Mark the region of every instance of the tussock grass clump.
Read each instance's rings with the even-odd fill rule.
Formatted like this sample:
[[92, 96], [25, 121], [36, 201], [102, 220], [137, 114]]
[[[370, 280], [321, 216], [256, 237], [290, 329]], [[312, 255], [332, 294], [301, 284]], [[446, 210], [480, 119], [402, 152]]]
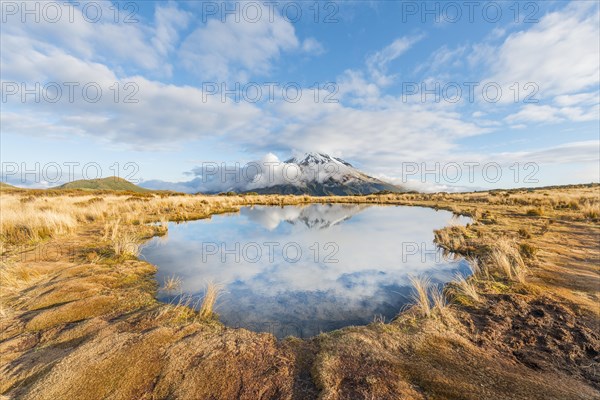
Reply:
[[214, 282], [209, 282], [206, 287], [205, 292], [199, 311], [199, 317], [203, 319], [210, 319], [214, 317], [213, 309], [216, 301], [223, 286], [213, 283]]
[[537, 255], [538, 248], [530, 244], [526, 243], [521, 243], [519, 246], [520, 253], [521, 253], [523, 257], [528, 258], [533, 258]]
[[527, 268], [521, 256], [519, 249], [514, 241], [507, 239], [500, 239], [495, 242], [484, 266], [492, 271], [510, 280], [514, 280], [524, 284], [527, 273]]
[[467, 231], [465, 227], [461, 226], [451, 226], [445, 228], [434, 231], [435, 242], [441, 247], [447, 250], [457, 252], [462, 252], [466, 248], [467, 242], [466, 244]]
[[479, 260], [479, 259], [471, 257], [467, 257], [468, 265], [471, 270], [473, 276], [477, 279], [489, 279], [489, 271]]
[[530, 239], [532, 236], [530, 232], [525, 228], [520, 228], [518, 231], [519, 236], [522, 238], [526, 239]]
[[121, 222], [118, 218], [117, 220], [109, 221], [104, 225], [104, 240], [108, 240], [111, 244], [112, 249], [115, 255], [119, 257], [138, 257], [140, 250], [140, 237], [131, 230], [121, 226]]
[[140, 248], [139, 237], [134, 233], [130, 231], [125, 231], [123, 232], [119, 232], [116, 236], [112, 241], [112, 247], [115, 255], [123, 257], [137, 257], [140, 252]]
[[33, 202], [37, 199], [35, 198], [37, 197], [29, 195], [31, 196], [22, 197], [19, 201], [24, 204], [27, 203]]
[[40, 278], [43, 274], [38, 270], [29, 266], [14, 264], [9, 264], [5, 262], [0, 262], [0, 322], [4, 325], [14, 314], [15, 309], [12, 305], [11, 297], [18, 293], [25, 288]]
[[596, 203], [596, 204], [587, 203], [581, 207], [581, 212], [585, 220], [586, 219], [595, 221], [599, 219], [600, 215], [600, 204]]
[[431, 306], [428, 293], [430, 285], [430, 279], [427, 277], [409, 277], [411, 283], [413, 288], [412, 299], [414, 302], [415, 306], [420, 312], [423, 316], [428, 317], [431, 315]]
[[487, 211], [485, 211], [480, 215], [482, 216], [478, 219], [481, 223], [488, 224], [494, 224], [496, 223], [496, 219], [495, 216], [493, 216], [491, 212]]
[[116, 238], [119, 228], [120, 223], [120, 219], [115, 219], [117, 220], [107, 221], [104, 225], [104, 231], [103, 240], [113, 240]]
[[156, 317], [159, 320], [167, 319], [176, 322], [183, 322], [187, 323], [194, 318], [196, 314], [192, 307], [192, 297], [190, 296], [181, 295], [176, 303], [166, 304], [159, 308]]
[[531, 208], [527, 210], [526, 214], [529, 216], [543, 216], [544, 214], [544, 213], [543, 209], [538, 207], [539, 208]]
[[440, 315], [444, 315], [448, 306], [447, 298], [438, 285], [432, 285], [430, 277], [418, 276], [416, 277], [412, 276], [409, 278], [413, 288], [413, 292], [411, 296], [414, 303], [414, 306], [422, 317], [432, 317], [435, 310]]
[[[185, 323], [216, 320], [218, 317], [214, 310], [214, 306], [222, 289], [221, 285], [210, 282], [206, 286], [204, 297], [200, 298], [187, 294], [182, 294], [177, 297], [177, 302], [173, 304], [169, 304], [161, 308], [158, 314], [159, 319], [167, 317], [178, 323]], [[175, 278], [171, 280], [177, 285], [181, 278]]]
[[507, 254], [497, 249], [493, 249], [489, 257], [490, 264], [493, 269], [497, 271], [503, 273], [501, 274], [511, 279], [513, 278], [512, 270], [512, 266], [509, 258]]
[[462, 304], [470, 305], [482, 303], [482, 299], [475, 284], [476, 276], [466, 277], [461, 274], [456, 274], [455, 279], [448, 285], [448, 292], [452, 299]]
[[385, 324], [385, 316], [384, 316], [381, 314], [376, 314], [373, 316], [373, 320], [372, 323], [375, 324]]
[[93, 197], [86, 200], [75, 202], [74, 205], [82, 207], [84, 207], [97, 203], [102, 202], [105, 200], [103, 198], [99, 197]]
[[182, 279], [179, 277], [173, 275], [169, 277], [165, 278], [163, 286], [161, 289], [162, 290], [169, 293], [172, 293], [176, 291], [180, 290], [182, 283]]
[[430, 291], [431, 302], [432, 306], [432, 310], [436, 310], [440, 315], [444, 314], [449, 304], [447, 298], [442, 289], [438, 285], [434, 285]]
[[182, 295], [176, 305], [172, 306], [172, 310], [175, 311], [175, 318], [176, 322], [180, 322], [187, 323], [196, 320], [198, 315], [195, 309], [199, 303], [198, 299], [194, 300], [194, 297], [189, 295]]

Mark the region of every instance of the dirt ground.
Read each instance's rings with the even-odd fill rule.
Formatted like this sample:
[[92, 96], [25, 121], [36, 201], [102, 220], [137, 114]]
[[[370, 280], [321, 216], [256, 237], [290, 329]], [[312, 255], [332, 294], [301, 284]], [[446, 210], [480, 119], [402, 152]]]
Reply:
[[[498, 196], [484, 195], [389, 195], [346, 198], [311, 198], [308, 202], [359, 202], [429, 206], [477, 216], [466, 232], [472, 239], [472, 256], [499, 236], [516, 237], [525, 229], [530, 237], [521, 240], [538, 250], [528, 261], [530, 271], [525, 284], [495, 280], [479, 283], [480, 303], [454, 302], [443, 314], [427, 318], [410, 308], [393, 321], [341, 329], [304, 340], [293, 338], [278, 340], [271, 335], [229, 328], [214, 320], [198, 320], [189, 309], [162, 304], [156, 301], [155, 267], [138, 259], [112, 257], [103, 244], [101, 224], [91, 223], [80, 226], [75, 233], [24, 246], [5, 246], [2, 265], [21, 272], [20, 285], [2, 285], [2, 328], [0, 334], [0, 393], [11, 399], [447, 399], [600, 399], [600, 225], [597, 219], [581, 217], [581, 211], [549, 206], [543, 215], [532, 215], [529, 205], [498, 200]], [[600, 196], [600, 187], [545, 189], [549, 196], [583, 192]], [[272, 196], [254, 199], [253, 204], [272, 203]], [[528, 195], [513, 191], [504, 197], [511, 199]], [[281, 203], [294, 204], [293, 196], [285, 196]]]

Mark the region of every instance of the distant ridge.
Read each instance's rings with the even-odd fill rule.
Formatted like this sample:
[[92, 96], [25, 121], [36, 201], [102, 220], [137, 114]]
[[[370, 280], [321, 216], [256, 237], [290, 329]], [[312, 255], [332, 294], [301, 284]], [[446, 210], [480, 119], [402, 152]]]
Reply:
[[21, 188], [16, 187], [12, 185], [2, 182], [0, 182], [0, 189], [20, 190]]
[[138, 186], [122, 178], [116, 177], [107, 177], [107, 178], [84, 180], [78, 180], [64, 184], [52, 189], [67, 189], [96, 190], [119, 191], [144, 192], [149, 192], [150, 190]]

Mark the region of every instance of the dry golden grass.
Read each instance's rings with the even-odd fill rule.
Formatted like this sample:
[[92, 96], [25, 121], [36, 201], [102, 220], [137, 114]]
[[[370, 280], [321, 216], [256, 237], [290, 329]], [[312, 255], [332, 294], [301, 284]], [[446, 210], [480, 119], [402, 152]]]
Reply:
[[112, 241], [112, 247], [116, 256], [125, 257], [138, 257], [140, 250], [140, 238], [134, 232], [127, 230], [118, 231]]
[[481, 302], [481, 297], [475, 284], [475, 277], [466, 277], [461, 274], [457, 274], [453, 280], [448, 287], [448, 291], [454, 300], [460, 303], [467, 304], [477, 304]]
[[40, 275], [38, 271], [34, 270], [23, 265], [8, 265], [3, 262], [0, 266], [0, 282], [3, 288], [15, 288], [24, 287], [28, 285], [32, 280], [36, 278]]
[[[115, 232], [118, 225], [137, 225], [155, 221], [165, 225], [167, 221], [166, 215], [175, 220], [191, 219], [208, 216], [212, 213], [233, 210], [246, 202], [245, 197], [225, 198], [202, 196], [189, 196], [183, 195], [171, 197], [150, 196], [147, 201], [123, 201], [123, 197], [116, 194], [105, 196], [101, 202], [97, 197], [84, 194], [68, 196], [24, 196], [13, 193], [1, 193], [2, 209], [0, 228], [0, 238], [5, 242], [14, 244], [45, 239], [71, 233], [79, 226], [99, 221], [107, 224], [106, 230]], [[23, 197], [28, 201], [22, 201]]]
[[66, 304], [54, 307], [45, 312], [36, 314], [26, 325], [27, 331], [39, 331], [64, 324], [83, 320], [98, 315], [113, 313], [122, 309], [122, 305], [116, 297], [112, 295], [102, 295], [70, 302]]
[[595, 220], [593, 221], [598, 220], [598, 219], [600, 215], [600, 204], [596, 203], [592, 203], [586, 202], [581, 208], [581, 210], [582, 214], [585, 219]]
[[431, 317], [435, 315], [445, 315], [448, 307], [448, 302], [443, 290], [437, 285], [432, 284], [430, 278], [425, 276], [411, 276], [409, 279], [413, 289], [411, 296], [415, 308], [422, 317]]
[[532, 208], [527, 210], [527, 215], [532, 216], [540, 216], [544, 215], [544, 210], [541, 208]]
[[178, 277], [173, 275], [164, 279], [163, 287], [160, 289], [168, 293], [172, 293], [180, 290], [182, 284], [182, 280], [181, 277]]
[[429, 296], [430, 285], [430, 280], [428, 277], [420, 276], [410, 276], [410, 280], [413, 290], [411, 297], [414, 303], [415, 308], [419, 311], [422, 316], [427, 317], [431, 316], [431, 304]]
[[[470, 257], [470, 263], [474, 275], [479, 279], [489, 280], [495, 276], [522, 283], [527, 279], [528, 268], [521, 255], [521, 251], [525, 252], [529, 258], [534, 258], [536, 249], [532, 246], [527, 244], [519, 244], [513, 239], [505, 237], [474, 237], [470, 235], [467, 228], [461, 227], [448, 227], [435, 231], [435, 241], [443, 248], [449, 251], [458, 253], [469, 257], [474, 251], [476, 258]], [[475, 248], [481, 249], [476, 252]]]
[[[158, 312], [157, 316], [157, 320], [169, 320], [177, 324], [188, 324], [194, 322], [212, 321], [216, 320], [217, 316], [214, 312], [214, 307], [217, 300], [222, 289], [221, 285], [210, 282], [206, 286], [204, 296], [200, 298], [189, 294], [181, 293], [176, 297], [176, 301], [161, 307]], [[182, 280], [178, 277], [170, 277], [165, 280], [165, 283], [162, 289], [168, 292], [179, 290]]]
[[445, 316], [446, 312], [449, 305], [448, 300], [445, 294], [443, 289], [438, 285], [433, 285], [430, 290], [430, 294], [432, 306], [432, 310], [436, 310], [439, 315]]
[[[598, 391], [579, 375], [584, 369], [572, 365], [573, 375], [554, 368], [537, 370], [516, 361], [514, 353], [499, 346], [513, 341], [516, 327], [504, 333], [495, 324], [518, 319], [508, 306], [513, 301], [527, 308], [538, 307], [543, 298], [532, 291], [516, 292], [533, 284], [544, 297], [563, 304], [575, 304], [576, 322], [589, 317], [578, 308], [597, 313], [597, 232], [598, 186], [587, 187], [455, 194], [398, 194], [346, 197], [274, 196], [199, 196], [148, 194], [141, 196], [69, 192], [60, 193], [27, 191], [2, 193], [2, 217], [6, 208], [15, 212], [1, 230], [3, 254], [13, 258], [8, 274], [0, 294], [0, 317], [12, 321], [0, 334], [2, 358], [0, 391], [15, 398], [101, 398], [119, 393], [128, 398], [177, 397], [259, 398], [262, 392], [268, 398], [411, 398], [596, 398]], [[445, 296], [421, 281], [415, 310], [427, 318], [415, 318], [406, 313], [406, 321], [351, 327], [321, 335], [311, 341], [289, 340], [277, 341], [268, 335], [225, 328], [215, 321], [213, 309], [219, 290], [207, 290], [204, 299], [182, 297], [177, 304], [159, 304], [155, 299], [154, 266], [129, 257], [116, 257], [113, 245], [122, 234], [135, 234], [135, 243], [157, 232], [144, 223], [159, 223], [165, 230], [167, 222], [209, 217], [213, 213], [235, 211], [242, 205], [260, 204], [273, 205], [299, 204], [314, 202], [421, 205], [473, 216], [475, 222], [468, 227], [454, 226], [435, 234], [446, 249], [471, 257], [472, 277], [458, 277], [447, 292], [455, 301], [454, 292], [469, 300], [448, 308]], [[481, 330], [475, 336], [460, 328], [460, 316], [469, 320], [472, 310], [459, 304], [478, 302], [477, 315], [480, 319], [499, 298], [511, 298], [494, 310], [504, 313], [486, 328], [491, 338], [501, 344], [492, 351], [479, 345]], [[22, 245], [37, 246], [41, 240], [58, 243], [75, 242], [75, 259], [46, 262], [43, 269], [22, 269], [26, 264], [41, 265], [34, 258], [20, 262]], [[560, 338], [558, 345], [542, 355], [556, 362], [562, 356]], [[547, 332], [542, 324], [525, 333], [523, 337], [543, 337]], [[521, 257], [523, 243], [541, 250], [535, 257]], [[544, 216], [526, 215], [529, 208], [544, 209]], [[53, 223], [51, 218], [71, 222], [64, 225]], [[571, 342], [565, 348], [571, 349], [579, 343]], [[548, 316], [538, 321], [553, 322]], [[21, 206], [29, 211], [19, 215]]]
[[178, 324], [186, 324], [198, 320], [198, 314], [196, 310], [200, 301], [199, 299], [195, 299], [193, 296], [185, 294], [181, 294], [178, 298], [176, 303], [169, 304], [161, 308], [158, 314], [158, 318], [167, 318]]
[[173, 221], [206, 217], [215, 213], [237, 210], [242, 205], [260, 204], [271, 205], [290, 205], [315, 202], [322, 203], [334, 202], [338, 203], [407, 204], [414, 202], [429, 202], [432, 206], [444, 208], [462, 215], [470, 215], [476, 219], [487, 218], [493, 221], [493, 216], [476, 208], [466, 209], [461, 203], [529, 206], [532, 213], [537, 216], [551, 209], [564, 209], [579, 210], [582, 218], [598, 219], [600, 207], [600, 200], [597, 186], [589, 187], [529, 191], [525, 190], [455, 194], [420, 194], [416, 193], [358, 196], [325, 196], [321, 197], [280, 195], [256, 196], [201, 196], [177, 194], [102, 194], [102, 198], [84, 191], [4, 191], [0, 193], [3, 208], [0, 235], [5, 242], [17, 243], [26, 240], [37, 240], [72, 232], [78, 225], [98, 221], [103, 222], [121, 219], [121, 223], [126, 225]]
[[466, 244], [466, 232], [465, 227], [461, 226], [452, 226], [445, 228], [441, 229], [434, 232], [436, 242], [444, 248], [448, 250], [452, 251], [463, 248]]
[[2, 217], [0, 220], [0, 237], [2, 241], [13, 243], [19, 243], [29, 241], [36, 241], [50, 237], [59, 234], [72, 233], [77, 224], [77, 220], [71, 215], [54, 210], [35, 206], [31, 204], [19, 204], [14, 201], [5, 201], [3, 198]]
[[30, 266], [14, 263], [9, 263], [3, 260], [0, 263], [0, 325], [3, 325], [3, 322], [15, 314], [15, 310], [11, 300], [13, 296], [18, 295], [20, 291], [24, 290], [37, 282], [42, 277], [42, 272], [39, 270]]
[[485, 265], [485, 267], [494, 272], [499, 273], [509, 279], [524, 283], [527, 275], [528, 269], [521, 256], [518, 245], [514, 241], [507, 239], [500, 239], [495, 241], [488, 261]]
[[223, 287], [210, 281], [206, 286], [205, 293], [199, 310], [199, 314], [200, 318], [207, 319], [212, 318], [214, 314], [213, 309], [219, 294]]

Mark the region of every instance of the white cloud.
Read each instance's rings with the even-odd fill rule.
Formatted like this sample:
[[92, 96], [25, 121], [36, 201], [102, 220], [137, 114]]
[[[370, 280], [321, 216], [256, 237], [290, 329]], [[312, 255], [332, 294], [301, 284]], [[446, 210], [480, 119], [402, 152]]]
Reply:
[[[210, 96], [203, 100], [202, 90], [191, 87], [164, 84], [138, 76], [119, 78], [106, 65], [81, 59], [51, 45], [38, 46], [35, 39], [11, 35], [3, 35], [3, 74], [15, 80], [33, 81], [82, 82], [97, 82], [102, 86], [104, 95], [98, 103], [83, 102], [80, 95], [74, 103], [67, 103], [65, 99], [57, 103], [28, 101], [21, 103], [19, 98], [12, 102], [8, 102], [2, 116], [3, 132], [16, 134], [70, 136], [93, 136], [105, 142], [121, 143], [138, 148], [163, 148], [188, 140], [197, 140], [215, 135], [235, 134], [240, 143], [253, 142], [258, 138], [265, 137], [268, 143], [274, 125], [285, 123], [280, 117], [269, 117], [269, 110], [261, 111], [256, 105], [245, 103], [221, 102], [219, 96]], [[137, 105], [115, 102], [109, 89], [116, 81], [122, 86], [125, 82], [135, 82], [139, 88]], [[318, 109], [322, 104], [309, 103]], [[6, 53], [16, 56], [5, 59]], [[257, 126], [259, 119], [264, 126]], [[290, 106], [288, 102], [282, 106]], [[264, 122], [271, 120], [271, 124]]]
[[[600, 180], [598, 165], [600, 161], [600, 140], [571, 142], [545, 148], [521, 151], [465, 155], [450, 154], [445, 158], [439, 158], [434, 162], [419, 163], [409, 167], [397, 167], [397, 170], [389, 173], [375, 175], [381, 179], [414, 190], [426, 192], [448, 192], [482, 190], [485, 188], [580, 183]], [[493, 163], [500, 167], [499, 181], [485, 178], [484, 167]], [[450, 168], [447, 176], [442, 172], [446, 163], [455, 163], [460, 171], [460, 179], [455, 180], [454, 167]], [[466, 165], [467, 160], [472, 163], [470, 168]], [[573, 171], [582, 171], [572, 176]]]
[[49, 81], [72, 82], [96, 82], [107, 79], [114, 82], [116, 76], [106, 65], [96, 62], [82, 59], [72, 55], [54, 46], [39, 42], [26, 36], [19, 36], [11, 34], [2, 34], [2, 46], [3, 50], [0, 56], [0, 61], [3, 74], [3, 80], [36, 82], [41, 83]]
[[395, 76], [393, 75], [387, 76], [387, 70], [389, 63], [396, 59], [406, 52], [415, 44], [425, 37], [422, 35], [417, 35], [415, 36], [406, 36], [398, 38], [381, 50], [373, 54], [367, 58], [366, 64], [372, 80], [379, 86], [387, 86], [392, 82]]
[[[48, 18], [39, 18], [38, 23], [22, 23], [19, 13], [7, 17], [6, 23], [3, 22], [2, 42], [3, 50], [2, 64], [16, 64], [11, 60], [6, 60], [8, 56], [26, 57], [25, 51], [28, 47], [22, 48], [22, 52], [4, 51], [5, 40], [12, 37], [25, 38], [34, 44], [36, 50], [55, 48], [82, 60], [104, 64], [116, 70], [121, 70], [126, 67], [135, 68], [156, 74], [164, 74], [170, 72], [171, 66], [164, 57], [166, 50], [172, 46], [177, 36], [173, 24], [183, 24], [183, 13], [172, 3], [165, 7], [157, 7], [157, 28], [146, 22], [137, 15], [138, 21], [134, 23], [124, 23], [123, 20], [128, 13], [123, 11], [115, 18], [116, 8], [109, 2], [92, 2], [93, 7], [86, 7], [77, 3], [54, 2], [52, 6], [60, 8], [61, 18], [54, 22]], [[95, 10], [99, 6], [101, 19], [94, 22]]]
[[582, 105], [583, 106], [597, 105], [600, 101], [600, 94], [597, 92], [587, 92], [585, 93], [580, 93], [572, 95], [561, 95], [554, 98], [554, 102], [559, 106], [567, 106], [565, 107]]
[[302, 50], [306, 53], [317, 55], [324, 54], [325, 50], [322, 44], [314, 38], [310, 37], [310, 38], [305, 39], [302, 44]]
[[[254, 22], [242, 18], [237, 21], [233, 18], [226, 18], [225, 22], [215, 19], [210, 19], [205, 26], [201, 26], [187, 37], [181, 47], [180, 54], [183, 64], [187, 69], [203, 79], [207, 80], [212, 79], [221, 81], [236, 80], [247, 81], [251, 76], [267, 74], [271, 68], [271, 63], [279, 57], [282, 52], [298, 48], [300, 44], [292, 24], [275, 12], [272, 23], [266, 17]], [[308, 41], [309, 46], [317, 46], [315, 42]]]
[[[544, 15], [537, 24], [533, 24], [507, 35], [505, 30], [497, 27], [480, 42], [463, 44], [450, 48], [443, 46], [434, 52], [427, 62], [417, 68], [417, 72], [425, 71], [434, 76], [433, 81], [446, 82], [474, 81], [480, 83], [475, 91], [477, 106], [485, 111], [493, 107], [496, 111], [513, 113], [506, 118], [506, 122], [521, 121], [556, 123], [566, 121], [590, 121], [598, 118], [598, 94], [596, 90], [600, 82], [600, 26], [598, 22], [598, 6], [592, 2], [574, 2], [559, 10]], [[482, 92], [484, 85], [489, 84], [500, 84], [501, 92], [498, 103], [491, 103], [486, 100]], [[493, 97], [496, 91], [491, 88], [487, 95]], [[512, 111], [509, 103], [515, 104]], [[516, 106], [522, 110], [513, 111]], [[438, 71], [445, 72], [440, 77]], [[539, 103], [530, 103], [535, 99]]]
[[553, 123], [559, 122], [563, 120], [563, 118], [559, 116], [559, 109], [546, 105], [526, 105], [518, 112], [510, 115], [505, 118], [507, 122], [512, 123], [522, 121], [532, 122]]
[[[89, 136], [111, 144], [121, 144], [138, 149], [171, 149], [183, 143], [219, 136], [241, 148], [257, 152], [295, 148], [306, 151], [321, 151], [344, 157], [368, 166], [367, 171], [393, 175], [398, 160], [413, 162], [467, 158], [485, 159], [489, 155], [467, 154], [460, 148], [461, 139], [490, 132], [500, 122], [491, 120], [495, 113], [483, 108], [464, 110], [449, 104], [406, 103], [383, 91], [396, 77], [388, 74], [390, 64], [418, 42], [424, 36], [405, 36], [367, 57], [363, 70], [346, 70], [338, 78], [340, 103], [327, 104], [313, 101], [312, 91], [306, 90], [298, 104], [279, 100], [272, 104], [221, 102], [219, 96], [209, 96], [205, 102], [200, 88], [163, 83], [123, 67], [124, 63], [133, 63], [133, 69], [159, 69], [167, 74], [172, 68], [166, 60], [175, 54], [183, 56], [187, 66], [205, 79], [244, 79], [252, 75], [269, 73], [282, 52], [318, 54], [323, 51], [322, 45], [312, 37], [299, 41], [292, 24], [279, 17], [272, 23], [250, 23], [212, 20], [192, 32], [179, 47], [181, 29], [191, 21], [188, 14], [170, 3], [155, 10], [155, 26], [142, 23], [124, 27], [105, 22], [93, 25], [79, 22], [64, 27], [37, 25], [30, 30], [18, 24], [3, 25], [1, 63], [3, 78], [21, 81], [100, 82], [105, 93], [100, 103], [6, 103], [1, 116], [3, 132], [28, 135]], [[530, 104], [504, 118], [504, 122], [515, 129], [522, 129], [526, 123], [554, 123], [566, 121], [597, 121], [599, 117], [598, 94], [592, 87], [598, 84], [598, 27], [580, 5], [573, 5], [542, 18], [539, 24], [526, 31], [510, 34], [498, 48], [486, 43], [471, 48], [480, 49], [476, 58], [485, 53], [489, 60], [498, 60], [487, 75], [503, 81], [539, 79], [541, 90], [549, 89], [548, 103]], [[137, 105], [114, 102], [109, 87], [115, 83], [135, 82], [139, 88]], [[453, 64], [468, 51], [463, 46], [454, 50], [442, 49], [433, 57], [440, 63]], [[576, 146], [566, 150], [572, 156], [583, 150]]]
[[464, 54], [468, 49], [468, 45], [462, 45], [450, 50], [446, 44], [432, 54], [427, 62], [418, 67], [417, 71], [428, 69], [432, 72], [443, 70], [447, 70], [450, 68], [461, 67], [464, 63]]
[[337, 94], [339, 99], [355, 106], [368, 107], [377, 107], [382, 104], [386, 104], [388, 99], [382, 95], [382, 90], [396, 80], [397, 74], [387, 75], [388, 64], [399, 57], [425, 36], [423, 35], [417, 35], [415, 36], [405, 36], [397, 39], [389, 45], [367, 57], [364, 70], [348, 69], [338, 76], [337, 81], [339, 90]]
[[379, 101], [381, 93], [378, 85], [368, 80], [362, 71], [352, 70], [346, 70], [338, 77], [337, 81], [339, 90], [338, 94], [340, 99], [347, 100], [350, 104], [359, 105], [365, 105], [375, 103]]
[[[106, 94], [99, 103], [77, 102], [66, 107], [62, 104], [36, 103], [19, 104], [19, 113], [12, 110], [2, 116], [3, 128], [7, 133], [39, 135], [41, 131], [65, 135], [91, 136], [110, 143], [118, 143], [138, 149], [170, 149], [185, 141], [199, 140], [216, 135], [252, 150], [292, 148], [309, 151], [322, 151], [352, 158], [369, 165], [383, 165], [399, 157], [412, 161], [441, 156], [455, 148], [454, 140], [486, 132], [475, 124], [464, 122], [460, 114], [420, 104], [408, 105], [393, 97], [381, 97], [378, 85], [368, 79], [359, 71], [346, 71], [341, 78], [339, 98], [351, 97], [357, 100], [355, 104], [369, 107], [352, 107], [338, 103], [325, 104], [322, 92], [319, 102], [315, 102], [311, 91], [307, 91], [298, 104], [280, 100], [272, 104], [259, 105], [246, 103], [222, 102], [219, 96], [208, 96], [205, 102], [201, 89], [192, 87], [165, 84], [139, 76], [119, 77], [104, 64], [80, 59], [50, 45], [40, 48], [27, 38], [11, 36], [9, 53], [24, 55], [8, 60], [5, 65], [12, 75], [26, 70], [32, 77], [60, 81], [70, 81], [74, 75], [83, 80], [101, 82]], [[291, 25], [281, 20], [273, 26], [235, 24], [229, 25], [216, 21], [196, 31], [188, 39], [217, 32], [221, 42], [209, 44], [207, 52], [199, 54], [208, 64], [213, 56], [218, 60], [210, 68], [221, 68], [227, 76], [234, 72], [229, 55], [240, 65], [254, 72], [269, 68], [267, 60], [258, 58], [257, 54], [277, 54], [283, 42], [288, 46], [299, 46]], [[372, 58], [374, 65], [385, 66], [419, 39], [414, 37], [396, 41]], [[108, 87], [115, 83], [135, 82], [139, 88], [137, 105], [115, 102]], [[241, 46], [237, 39], [250, 41]], [[225, 53], [210, 52], [217, 49], [224, 49]], [[270, 42], [275, 37], [278, 43]]]
[[174, 2], [170, 2], [165, 6], [157, 6], [155, 12], [156, 27], [154, 36], [152, 39], [152, 44], [160, 55], [167, 55], [175, 49], [175, 45], [179, 40], [179, 29], [183, 29], [187, 27], [190, 21], [191, 17], [189, 13], [179, 9]]
[[[439, 109], [429, 109], [422, 104], [414, 105], [405, 104], [396, 99], [387, 99], [386, 105], [375, 109], [362, 109], [345, 106], [341, 104], [315, 104], [308, 100], [292, 104], [275, 105], [270, 113], [286, 120], [286, 124], [279, 129], [276, 134], [255, 138], [255, 144], [263, 148], [270, 146], [278, 148], [289, 146], [302, 151], [318, 151], [334, 154], [369, 165], [393, 170], [397, 160], [414, 161], [433, 159], [437, 157], [445, 158], [447, 154], [456, 148], [455, 140], [484, 133], [485, 129], [462, 120], [460, 114]], [[320, 110], [319, 115], [311, 112], [315, 106]]]
[[490, 156], [490, 159], [506, 164], [513, 162], [533, 162], [541, 164], [560, 164], [579, 163], [596, 162], [596, 166], [600, 159], [600, 141], [596, 140], [591, 140], [587, 141], [570, 142], [551, 147], [527, 151], [498, 153]]
[[565, 9], [545, 15], [539, 22], [530, 29], [510, 34], [489, 60], [492, 72], [489, 80], [508, 86], [517, 81], [522, 85], [528, 82], [536, 82], [540, 88], [540, 97], [570, 94], [597, 86], [600, 81], [600, 26], [598, 22], [597, 2], [575, 2], [569, 4]]
[[454, 185], [437, 182], [429, 182], [416, 179], [405, 179], [396, 177], [392, 177], [384, 175], [378, 175], [377, 178], [405, 188], [405, 190], [429, 193], [448, 192], [448, 193], [469, 192], [483, 189], [474, 185], [468, 186]]
[[589, 108], [575, 107], [555, 107], [547, 105], [536, 105], [530, 104], [523, 107], [517, 112], [506, 117], [505, 119], [508, 123], [523, 122], [531, 122], [548, 124], [561, 122], [567, 120], [580, 122], [591, 121], [597, 121], [600, 117], [600, 109], [597, 105]]
[[[194, 87], [165, 84], [138, 76], [119, 78], [104, 65], [81, 60], [53, 48], [50, 54], [30, 50], [22, 53], [16, 64], [7, 65], [7, 70], [14, 71], [22, 64], [23, 69], [41, 78], [58, 82], [70, 82], [77, 76], [79, 85], [75, 92], [75, 101], [70, 103], [65, 89], [59, 102], [36, 101], [30, 96], [26, 102], [22, 102], [18, 94], [6, 102], [1, 118], [3, 132], [24, 135], [47, 135], [53, 133], [58, 136], [91, 136], [106, 142], [119, 143], [141, 149], [166, 149], [187, 140], [197, 140], [240, 130], [244, 132], [261, 131], [256, 125], [260, 111], [255, 105], [247, 103], [221, 102], [219, 96], [204, 96], [201, 90]], [[103, 90], [99, 102], [88, 102], [82, 96], [82, 85], [87, 82], [97, 82]], [[133, 97], [138, 103], [126, 103], [124, 95], [134, 93], [123, 89], [127, 83], [136, 85], [137, 92]], [[116, 85], [120, 88], [120, 100], [115, 102], [114, 93], [110, 88]], [[27, 82], [28, 89], [34, 87], [32, 82]], [[18, 40], [15, 44], [25, 43]]]

